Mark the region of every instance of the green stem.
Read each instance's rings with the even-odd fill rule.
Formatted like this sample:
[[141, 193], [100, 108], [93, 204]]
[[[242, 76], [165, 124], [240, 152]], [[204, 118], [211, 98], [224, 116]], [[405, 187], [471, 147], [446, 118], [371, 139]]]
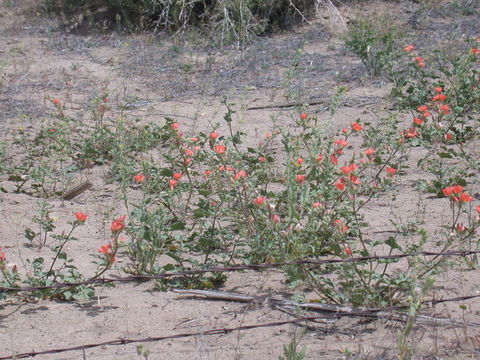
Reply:
[[[58, 249], [54, 258], [49, 269], [45, 278], [46, 280], [52, 273], [52, 272], [54, 265], [56, 262], [64, 246], [65, 246], [74, 230], [78, 225], [77, 223], [74, 223], [71, 230], [70, 231], [66, 237], [63, 233], [62, 236], [65, 240], [64, 241]], [[56, 277], [56, 275], [54, 278], [55, 281]]]
[[113, 247], [113, 252], [110, 256], [110, 260], [107, 264], [104, 269], [103, 269], [88, 280], [88, 281], [92, 281], [98, 278], [102, 275], [108, 270], [109, 270], [113, 263], [113, 261], [111, 261], [115, 258], [118, 248], [118, 238], [120, 233], [116, 233], [113, 238], [113, 240], [112, 242], [114, 246]]

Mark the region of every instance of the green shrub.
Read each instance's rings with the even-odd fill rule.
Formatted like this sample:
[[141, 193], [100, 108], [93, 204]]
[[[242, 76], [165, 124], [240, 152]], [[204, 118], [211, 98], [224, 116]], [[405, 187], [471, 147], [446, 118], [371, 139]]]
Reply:
[[391, 68], [393, 61], [398, 55], [398, 42], [402, 40], [405, 35], [403, 30], [398, 26], [394, 24], [391, 18], [385, 16], [373, 21], [371, 18], [367, 19], [359, 19], [349, 24], [345, 38], [345, 44], [347, 48], [360, 57], [370, 76], [377, 76], [382, 74]]

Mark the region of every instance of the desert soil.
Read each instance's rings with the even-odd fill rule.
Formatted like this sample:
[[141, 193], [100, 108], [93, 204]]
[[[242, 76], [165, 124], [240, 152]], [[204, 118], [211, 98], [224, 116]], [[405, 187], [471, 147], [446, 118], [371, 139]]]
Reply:
[[[324, 99], [325, 103], [311, 106], [309, 111], [322, 119], [335, 86], [348, 86], [348, 92], [335, 117], [338, 128], [356, 119], [373, 122], [390, 107], [388, 82], [381, 78], [369, 78], [359, 59], [345, 50], [341, 37], [344, 25], [328, 11], [311, 17], [311, 25], [299, 26], [290, 32], [256, 40], [246, 49], [204, 47], [167, 39], [157, 40], [148, 35], [80, 35], [63, 31], [55, 21], [36, 14], [31, 1], [4, 1], [0, 5], [0, 135], [8, 144], [12, 130], [20, 127], [34, 129], [55, 110], [46, 97], [62, 99], [68, 113], [90, 120], [86, 103], [105, 90], [109, 93], [110, 116], [122, 115], [163, 124], [165, 115], [176, 118], [188, 132], [210, 129], [213, 123], [221, 122], [225, 110], [221, 103], [224, 95], [237, 106], [235, 126], [246, 130], [253, 145], [276, 124], [287, 127], [298, 110], [294, 108], [271, 108], [252, 110], [247, 108], [291, 102], [293, 92], [304, 102]], [[0, 304], [0, 356], [31, 351], [40, 351], [125, 338], [130, 339], [152, 337], [292, 319], [290, 315], [267, 306], [198, 299], [166, 291], [155, 291], [151, 282], [138, 284], [120, 284], [112, 288], [98, 288], [96, 300], [89, 302], [64, 302], [48, 300], [21, 302], [10, 299]], [[262, 328], [210, 336], [205, 335], [146, 343], [151, 359], [278, 359], [285, 344], [305, 330], [300, 346], [306, 347], [306, 359], [347, 359], [346, 348], [358, 359], [394, 359], [397, 350], [396, 335], [406, 325], [386, 319], [373, 320], [343, 318], [336, 321]], [[89, 221], [76, 234], [80, 241], [73, 243], [68, 250], [83, 274], [94, 273], [91, 257], [108, 239], [109, 213], [121, 214], [124, 210], [115, 185], [105, 183], [106, 168], [100, 166], [78, 172], [76, 182], [90, 180], [94, 187], [72, 201], [49, 199], [59, 224], [66, 224], [76, 210], [89, 213]], [[428, 220], [426, 228], [433, 232], [449, 217], [447, 200], [432, 198], [415, 190], [415, 181], [426, 174], [408, 172], [402, 176], [397, 197], [372, 203], [367, 210], [370, 237], [380, 238], [393, 228], [389, 220], [425, 216]], [[23, 272], [25, 259], [39, 255], [38, 250], [28, 246], [23, 234], [25, 227], [30, 226], [38, 198], [13, 192], [14, 186], [4, 178], [0, 182], [6, 192], [0, 192], [0, 247]], [[412, 347], [418, 359], [475, 359], [479, 357], [480, 329], [475, 327], [459, 328], [419, 325], [414, 330]], [[418, 29], [410, 29], [418, 46], [438, 46], [464, 34], [479, 35], [478, 14], [442, 13], [440, 4], [422, 23]], [[287, 298], [296, 293], [304, 293], [308, 299], [316, 296], [307, 289], [286, 287], [281, 271], [231, 273], [222, 291]], [[346, 21], [365, 14], [376, 16], [388, 13], [405, 26], [419, 4], [412, 2], [371, 2], [356, 3], [338, 8]], [[478, 294], [478, 271], [451, 271], [440, 276], [433, 293], [436, 298]], [[40, 356], [45, 359], [138, 359], [135, 344], [94, 348]], [[426, 309], [425, 314], [480, 323], [480, 302], [473, 300], [439, 305]], [[303, 53], [293, 80], [287, 77], [300, 47]], [[126, 260], [119, 256], [119, 268], [108, 275], [122, 275], [121, 266]], [[413, 153], [408, 161], [414, 163], [423, 155]]]

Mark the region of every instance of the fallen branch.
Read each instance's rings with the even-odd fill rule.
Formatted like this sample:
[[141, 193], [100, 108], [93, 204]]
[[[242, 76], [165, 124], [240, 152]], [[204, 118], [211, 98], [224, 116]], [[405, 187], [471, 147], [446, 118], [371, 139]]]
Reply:
[[[393, 310], [398, 310], [406, 307], [404, 306], [394, 307], [387, 309], [357, 307], [333, 304], [313, 303], [300, 303], [295, 301], [282, 299], [277, 299], [267, 296], [254, 296], [235, 293], [206, 290], [194, 290], [174, 289], [173, 292], [202, 297], [213, 300], [218, 300], [261, 304], [282, 309], [303, 309], [323, 313], [328, 317], [341, 317], [345, 316], [360, 317], [366, 317], [399, 321], [405, 322], [409, 319], [407, 314], [393, 312]], [[420, 324], [436, 326], [440, 325], [461, 327], [466, 326], [479, 327], [479, 323], [459, 321], [443, 318], [438, 318], [419, 314], [416, 318], [416, 322]]]
[[306, 102], [302, 102], [302, 103], [299, 102], [280, 104], [263, 105], [248, 107], [247, 110], [262, 110], [260, 109], [284, 108], [299, 107], [307, 105], [309, 106], [318, 105], [323, 104], [321, 105], [326, 105], [328, 104], [330, 100], [325, 98], [322, 99], [314, 100]]
[[90, 181], [86, 181], [65, 192], [65, 194], [61, 197], [65, 200], [70, 200], [74, 198], [87, 190], [93, 186], [93, 185]]
[[[296, 107], [309, 106], [320, 105], [324, 105], [328, 108], [332, 100], [329, 98], [323, 98], [304, 102], [296, 102], [280, 104], [261, 105], [248, 107], [247, 110], [277, 109], [284, 109]], [[343, 99], [340, 105], [348, 107], [361, 107], [374, 104], [379, 101], [373, 97], [365, 96], [350, 97], [352, 98]]]

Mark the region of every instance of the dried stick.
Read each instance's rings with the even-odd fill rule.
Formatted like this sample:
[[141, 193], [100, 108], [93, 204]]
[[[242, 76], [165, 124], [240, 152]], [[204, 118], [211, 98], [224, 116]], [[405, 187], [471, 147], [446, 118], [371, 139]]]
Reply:
[[86, 181], [75, 187], [64, 193], [65, 194], [61, 197], [65, 200], [70, 200], [74, 198], [79, 195], [93, 186], [93, 185], [90, 181]]
[[[324, 313], [329, 317], [333, 316], [349, 316], [370, 317], [379, 319], [382, 318], [392, 320], [405, 322], [408, 318], [408, 314], [396, 313], [379, 309], [331, 304], [315, 303], [301, 303], [294, 301], [274, 298], [266, 296], [253, 296], [235, 293], [206, 290], [192, 290], [174, 289], [173, 292], [203, 297], [208, 299], [217, 300], [266, 304], [283, 309], [304, 309], [308, 311], [312, 311]], [[468, 326], [479, 327], [479, 323], [459, 321], [443, 318], [439, 318], [422, 315], [417, 315], [417, 323], [427, 325], [440, 325], [461, 327], [462, 326]]]

